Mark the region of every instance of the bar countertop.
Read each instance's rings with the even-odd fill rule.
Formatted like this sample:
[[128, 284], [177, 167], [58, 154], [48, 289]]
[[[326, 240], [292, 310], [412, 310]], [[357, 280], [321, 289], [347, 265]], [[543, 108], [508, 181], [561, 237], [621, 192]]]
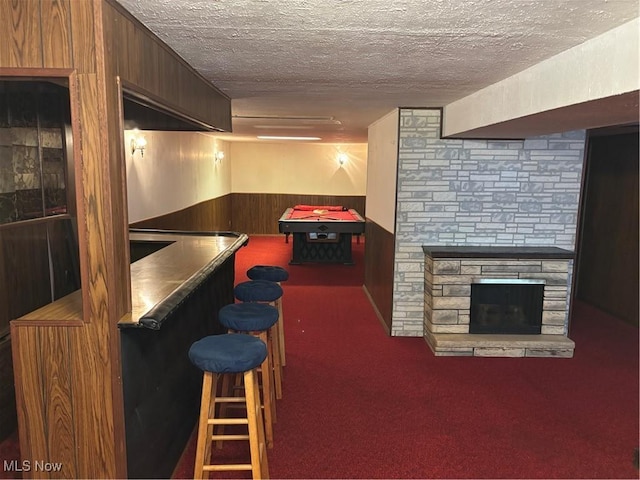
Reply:
[[[248, 241], [248, 235], [234, 232], [200, 232], [141, 230], [130, 230], [130, 243], [157, 244], [158, 249], [131, 264], [131, 311], [123, 316], [118, 323], [120, 328], [135, 327], [159, 329], [164, 318], [200, 283]], [[81, 289], [19, 318], [18, 321], [57, 321], [80, 320], [82, 316]]]

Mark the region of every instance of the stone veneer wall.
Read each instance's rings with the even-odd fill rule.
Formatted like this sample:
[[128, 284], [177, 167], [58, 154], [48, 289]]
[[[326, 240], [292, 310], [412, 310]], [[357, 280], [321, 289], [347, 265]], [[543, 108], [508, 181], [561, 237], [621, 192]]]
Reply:
[[423, 336], [424, 308], [424, 260], [423, 245], [462, 246], [466, 245], [537, 246], [554, 246], [574, 251], [585, 138], [585, 131], [568, 132], [520, 140], [478, 140], [444, 139], [440, 137], [440, 109], [401, 109], [400, 113], [393, 307], [391, 334], [397, 336]]

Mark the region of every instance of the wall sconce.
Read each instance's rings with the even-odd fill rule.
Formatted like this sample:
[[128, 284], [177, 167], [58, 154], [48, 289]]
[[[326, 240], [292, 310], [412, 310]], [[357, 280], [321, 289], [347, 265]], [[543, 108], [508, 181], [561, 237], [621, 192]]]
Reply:
[[138, 151], [139, 149], [141, 157], [145, 156], [144, 155], [144, 151], [146, 147], [147, 143], [146, 139], [142, 136], [139, 136], [132, 138], [130, 144], [132, 157], [137, 149]]
[[225, 156], [223, 151], [216, 151], [214, 155], [214, 160], [216, 164], [221, 162], [224, 158], [224, 156]]
[[337, 160], [340, 166], [342, 167], [348, 160], [348, 155], [345, 153], [339, 153], [337, 156]]

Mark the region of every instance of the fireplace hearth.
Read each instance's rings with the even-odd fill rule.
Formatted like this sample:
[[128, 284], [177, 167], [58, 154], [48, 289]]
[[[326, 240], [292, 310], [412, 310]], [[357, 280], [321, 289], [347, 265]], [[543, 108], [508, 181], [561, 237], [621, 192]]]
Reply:
[[424, 337], [436, 356], [498, 356], [521, 357], [572, 357], [575, 345], [568, 337], [569, 288], [574, 252], [554, 247], [440, 247], [425, 247], [424, 320]]

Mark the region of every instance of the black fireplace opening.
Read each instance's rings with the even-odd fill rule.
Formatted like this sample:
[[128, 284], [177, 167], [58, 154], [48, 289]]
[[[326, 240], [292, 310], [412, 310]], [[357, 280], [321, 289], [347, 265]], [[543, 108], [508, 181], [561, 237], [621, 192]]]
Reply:
[[476, 283], [471, 283], [471, 300], [469, 334], [541, 334], [544, 288], [544, 281], [516, 279], [483, 279]]

